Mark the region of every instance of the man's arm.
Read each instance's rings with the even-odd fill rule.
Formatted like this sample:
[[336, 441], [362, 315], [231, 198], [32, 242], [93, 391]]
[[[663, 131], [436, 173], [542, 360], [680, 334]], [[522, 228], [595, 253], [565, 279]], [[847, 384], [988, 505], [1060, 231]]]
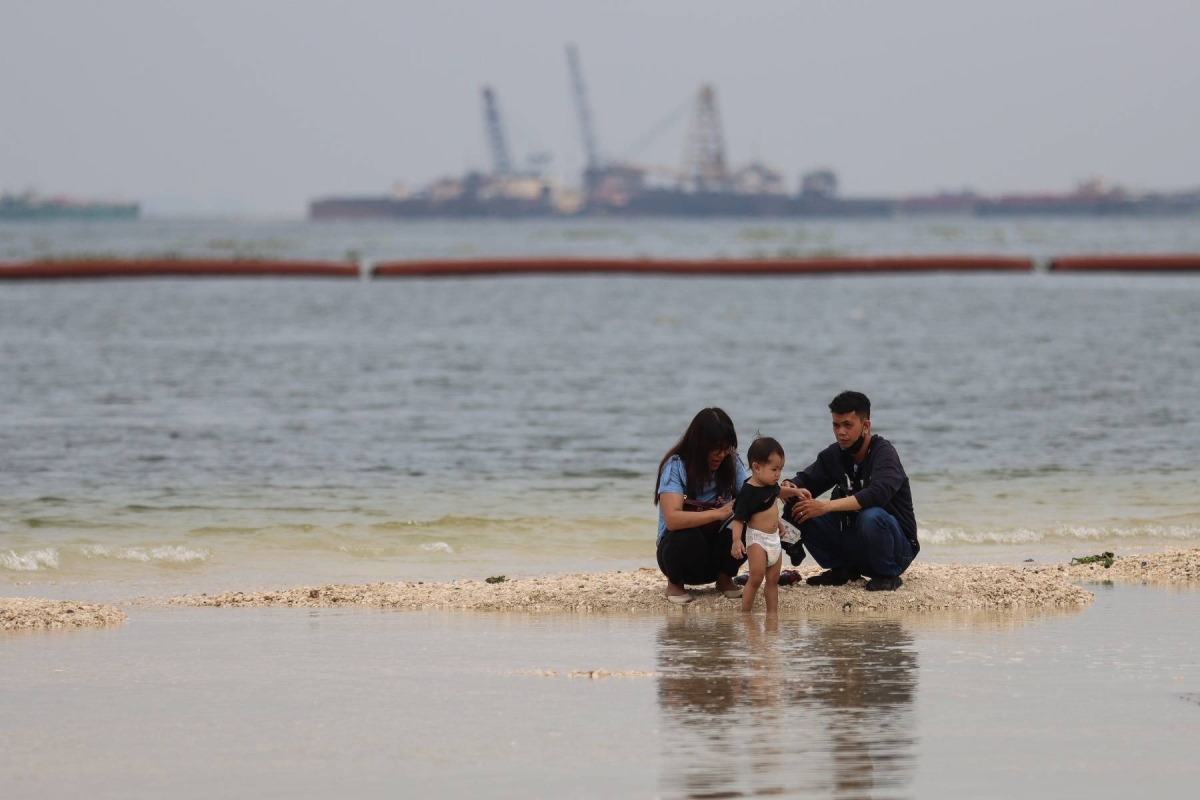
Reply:
[[827, 469], [820, 454], [815, 461], [796, 475], [791, 481], [794, 486], [808, 490], [813, 497], [818, 496], [831, 489], [837, 482], [837, 478]]
[[837, 482], [837, 477], [828, 469], [822, 452], [814, 462], [796, 475], [792, 482], [809, 493], [806, 497], [802, 495], [789, 509], [793, 523], [798, 524], [826, 513], [826, 511], [818, 511], [825, 503], [814, 498], [831, 489]]
[[903, 484], [906, 475], [895, 448], [889, 443], [880, 447], [875, 453], [872, 465], [869, 484], [850, 498], [855, 500], [860, 508], [882, 507], [887, 505]]
[[817, 518], [831, 512], [851, 512], [869, 508], [886, 506], [904, 482], [906, 476], [894, 447], [889, 444], [881, 446], [874, 454], [869, 485], [853, 495], [829, 501], [809, 500], [798, 503], [792, 516], [800, 515], [804, 520]]
[[854, 495], [832, 500], [807, 499], [799, 501], [793, 509], [793, 517], [797, 522], [801, 522], [817, 518], [831, 512], [859, 511], [862, 507]]

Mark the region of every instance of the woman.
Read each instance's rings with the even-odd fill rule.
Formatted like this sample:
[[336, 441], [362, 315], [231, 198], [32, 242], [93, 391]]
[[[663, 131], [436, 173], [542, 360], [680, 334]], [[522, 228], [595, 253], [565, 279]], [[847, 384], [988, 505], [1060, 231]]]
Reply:
[[729, 416], [721, 408], [705, 408], [697, 414], [678, 443], [666, 453], [660, 465], [654, 499], [659, 511], [657, 558], [660, 569], [668, 580], [666, 595], [670, 602], [678, 604], [690, 603], [694, 598], [683, 587], [716, 582], [718, 589], [731, 599], [740, 597], [743, 591], [731, 580], [746, 559], [731, 556], [731, 534], [724, 524], [733, 514], [733, 498], [747, 477], [745, 467], [736, 455], [737, 443], [736, 432]]

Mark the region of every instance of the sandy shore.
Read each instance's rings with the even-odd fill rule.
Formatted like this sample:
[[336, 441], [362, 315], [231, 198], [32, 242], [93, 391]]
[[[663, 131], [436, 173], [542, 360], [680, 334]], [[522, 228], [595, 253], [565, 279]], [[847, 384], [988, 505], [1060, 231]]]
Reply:
[[1072, 581], [1115, 581], [1140, 583], [1187, 584], [1200, 583], [1200, 548], [1139, 555], [1121, 556], [1115, 557], [1112, 566], [1106, 569], [1102, 564], [1094, 563], [1070, 566], [1068, 570]]
[[[801, 584], [780, 588], [780, 609], [786, 612], [920, 612], [1007, 609], [1069, 608], [1091, 603], [1093, 594], [1071, 582], [1104, 581], [1179, 585], [1200, 583], [1200, 548], [1115, 558], [1110, 569], [1101, 564], [1029, 566], [1022, 568], [997, 565], [914, 564], [904, 576], [904, 586], [897, 592], [866, 593], [862, 581], [839, 587], [811, 587]], [[139, 599], [133, 605], [337, 607], [356, 606], [403, 610], [454, 610], [536, 612], [652, 612], [673, 609], [736, 610], [740, 602], [723, 597], [710, 586], [691, 590], [696, 601], [683, 607], [669, 605], [663, 597], [664, 581], [656, 569], [646, 568], [633, 572], [583, 573], [491, 582], [469, 580], [446, 583], [381, 583], [361, 585], [316, 585], [277, 590], [188, 595], [163, 600]], [[67, 601], [0, 598], [0, 630], [97, 627], [124, 622], [126, 614], [114, 606]], [[800, 569], [804, 577], [820, 572], [816, 566]]]
[[0, 598], [0, 630], [29, 629], [48, 629], [98, 627], [125, 622], [127, 615], [113, 606], [64, 601], [29, 599]]
[[[672, 608], [663, 598], [665, 582], [657, 570], [647, 568], [630, 573], [573, 574], [499, 582], [407, 583], [308, 586], [277, 591], [241, 592], [176, 597], [165, 602], [172, 605], [199, 606], [266, 606], [329, 607], [355, 605], [406, 610], [445, 609], [481, 611], [586, 612], [624, 612], [657, 611]], [[782, 611], [909, 612], [1078, 606], [1091, 602], [1093, 594], [1070, 583], [1066, 567], [1023, 569], [993, 565], [914, 564], [904, 576], [904, 585], [898, 592], [865, 592], [863, 581], [836, 588], [799, 585], [780, 588], [780, 607]], [[692, 591], [696, 599], [688, 609], [737, 609], [737, 601], [726, 599], [710, 587]], [[800, 570], [805, 577], [819, 571], [815, 566]]]

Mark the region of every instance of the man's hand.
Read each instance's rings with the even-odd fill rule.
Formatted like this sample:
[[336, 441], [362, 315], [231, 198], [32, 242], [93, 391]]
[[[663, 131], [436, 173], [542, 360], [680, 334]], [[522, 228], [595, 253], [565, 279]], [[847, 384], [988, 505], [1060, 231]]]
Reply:
[[800, 500], [793, 508], [793, 519], [798, 523], [817, 518], [822, 516], [828, 513], [828, 502], [810, 498]]

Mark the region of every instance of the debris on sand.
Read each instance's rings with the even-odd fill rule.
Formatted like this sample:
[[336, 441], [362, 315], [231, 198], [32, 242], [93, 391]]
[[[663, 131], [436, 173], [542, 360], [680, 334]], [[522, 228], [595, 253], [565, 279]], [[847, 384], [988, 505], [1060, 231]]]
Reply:
[[1074, 566], [1088, 564], [1102, 564], [1105, 569], [1111, 568], [1114, 562], [1114, 554], [1108, 550], [1103, 553], [1089, 556], [1077, 557], [1071, 559], [1068, 566]]

